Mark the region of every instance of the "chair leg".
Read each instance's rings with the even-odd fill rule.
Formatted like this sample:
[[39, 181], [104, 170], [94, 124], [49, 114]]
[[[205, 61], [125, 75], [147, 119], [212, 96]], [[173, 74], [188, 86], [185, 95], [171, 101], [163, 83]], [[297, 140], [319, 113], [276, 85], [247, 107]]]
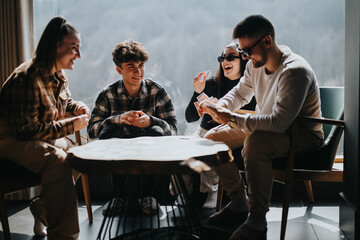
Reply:
[[216, 207], [216, 212], [219, 212], [221, 209], [223, 194], [223, 186], [220, 180], [219, 179], [218, 188], [217, 200]]
[[314, 198], [312, 188], [312, 184], [310, 180], [304, 180], [304, 182], [308, 198], [308, 199], [310, 203], [314, 203]]
[[292, 124], [290, 128], [291, 129], [290, 134], [290, 148], [288, 154], [288, 158], [287, 167], [285, 171], [285, 182], [283, 200], [282, 220], [281, 223], [281, 232], [280, 239], [283, 240], [285, 239], [285, 235], [288, 216], [289, 207], [291, 196], [291, 191], [293, 179], [293, 173], [295, 157], [295, 152], [296, 144], [295, 142], [296, 138], [297, 126], [296, 119]]
[[292, 181], [288, 181], [290, 182], [286, 182], [284, 187], [283, 204], [282, 215], [281, 228], [281, 232], [280, 239], [283, 240], [285, 239], [285, 235], [287, 223], [289, 207], [291, 196], [291, 189]]
[[90, 192], [88, 180], [88, 175], [84, 174], [81, 174], [82, 185], [84, 194], [85, 201], [87, 209], [88, 217], [90, 223], [94, 222], [93, 221], [92, 208], [91, 203]]
[[0, 190], [1, 191], [0, 195], [0, 217], [2, 225], [3, 232], [4, 238], [6, 240], [11, 240], [9, 225], [6, 206], [5, 200], [5, 196], [2, 190]]

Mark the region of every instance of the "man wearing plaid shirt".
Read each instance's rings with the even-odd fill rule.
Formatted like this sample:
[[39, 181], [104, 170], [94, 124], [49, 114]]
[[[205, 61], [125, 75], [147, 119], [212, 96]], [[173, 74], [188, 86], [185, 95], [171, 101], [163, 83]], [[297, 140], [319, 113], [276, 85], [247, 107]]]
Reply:
[[[176, 135], [177, 131], [177, 123], [174, 108], [172, 104], [171, 99], [163, 87], [157, 83], [149, 79], [144, 79], [145, 69], [145, 64], [148, 59], [148, 53], [141, 43], [130, 41], [125, 41], [118, 44], [112, 52], [113, 60], [116, 66], [117, 72], [122, 75], [122, 79], [106, 87], [99, 95], [96, 100], [95, 106], [92, 112], [88, 128], [88, 133], [91, 138], [107, 139], [116, 137], [121, 138], [130, 138], [142, 136], [157, 136]], [[105, 205], [103, 209], [104, 214], [113, 214], [119, 211], [124, 200], [119, 199], [116, 201], [118, 208], [112, 208], [112, 212], [107, 211], [109, 204]], [[119, 187], [119, 182], [123, 188], [125, 179], [120, 179], [120, 176], [113, 176], [114, 186]], [[146, 184], [153, 181], [149, 179], [144, 181]]]

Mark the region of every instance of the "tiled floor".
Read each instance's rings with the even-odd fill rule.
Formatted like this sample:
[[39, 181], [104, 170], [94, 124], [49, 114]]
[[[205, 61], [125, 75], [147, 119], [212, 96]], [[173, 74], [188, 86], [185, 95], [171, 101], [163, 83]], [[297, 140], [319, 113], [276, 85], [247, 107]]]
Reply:
[[[328, 199], [326, 201], [320, 200], [311, 205], [303, 204], [299, 198], [292, 202], [289, 214], [289, 219], [286, 234], [286, 239], [297, 240], [310, 240], [314, 239], [327, 240], [342, 240], [346, 239], [340, 231], [338, 226], [339, 222], [339, 213], [338, 198]], [[21, 202], [15, 203], [13, 202], [9, 204], [9, 219], [13, 240], [47, 239], [32, 236], [32, 230], [33, 220], [26, 202]], [[101, 207], [105, 201], [93, 201], [94, 221], [90, 225], [87, 219], [86, 206], [81, 202], [79, 206], [80, 232], [79, 240], [83, 240], [96, 239], [103, 217], [101, 213]], [[268, 240], [279, 239], [280, 234], [281, 208], [281, 201], [273, 200], [270, 211], [267, 215], [268, 225]], [[215, 239], [226, 239], [233, 229], [222, 229], [221, 233], [218, 228], [208, 229], [207, 218], [214, 210], [203, 210], [199, 208], [197, 213], [201, 223], [204, 227], [205, 231], [212, 231], [210, 235]], [[1, 231], [0, 236], [0, 240], [4, 238]]]

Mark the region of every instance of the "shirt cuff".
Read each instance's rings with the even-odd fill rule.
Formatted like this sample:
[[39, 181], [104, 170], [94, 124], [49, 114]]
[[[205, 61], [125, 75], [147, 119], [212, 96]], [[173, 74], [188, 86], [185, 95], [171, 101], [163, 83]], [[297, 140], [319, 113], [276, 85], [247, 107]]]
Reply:
[[104, 120], [102, 126], [103, 124], [103, 128], [104, 127], [111, 125], [115, 125], [118, 124], [118, 120], [117, 120], [119, 117], [119, 115], [113, 115], [115, 116], [111, 116], [107, 118]]
[[162, 120], [158, 118], [153, 116], [149, 116], [151, 120], [151, 124], [149, 126], [159, 125], [158, 126], [162, 123]]
[[236, 121], [236, 125], [237, 127], [242, 129], [246, 132], [250, 132], [250, 129], [247, 128], [246, 121], [252, 114], [246, 113], [248, 114], [243, 114], [233, 113], [233, 117], [234, 116]]

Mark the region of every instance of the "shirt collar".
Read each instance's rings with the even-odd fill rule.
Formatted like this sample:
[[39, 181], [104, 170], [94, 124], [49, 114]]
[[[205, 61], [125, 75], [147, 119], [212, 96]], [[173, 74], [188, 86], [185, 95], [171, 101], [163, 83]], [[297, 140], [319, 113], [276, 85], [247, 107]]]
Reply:
[[[142, 99], [149, 95], [148, 90], [146, 86], [146, 80], [143, 79], [140, 87], [139, 92], [136, 98], [138, 98], [138, 97]], [[118, 87], [118, 91], [119, 95], [121, 95], [123, 94], [130, 98], [127, 93], [122, 79], [121, 81], [120, 79]]]

